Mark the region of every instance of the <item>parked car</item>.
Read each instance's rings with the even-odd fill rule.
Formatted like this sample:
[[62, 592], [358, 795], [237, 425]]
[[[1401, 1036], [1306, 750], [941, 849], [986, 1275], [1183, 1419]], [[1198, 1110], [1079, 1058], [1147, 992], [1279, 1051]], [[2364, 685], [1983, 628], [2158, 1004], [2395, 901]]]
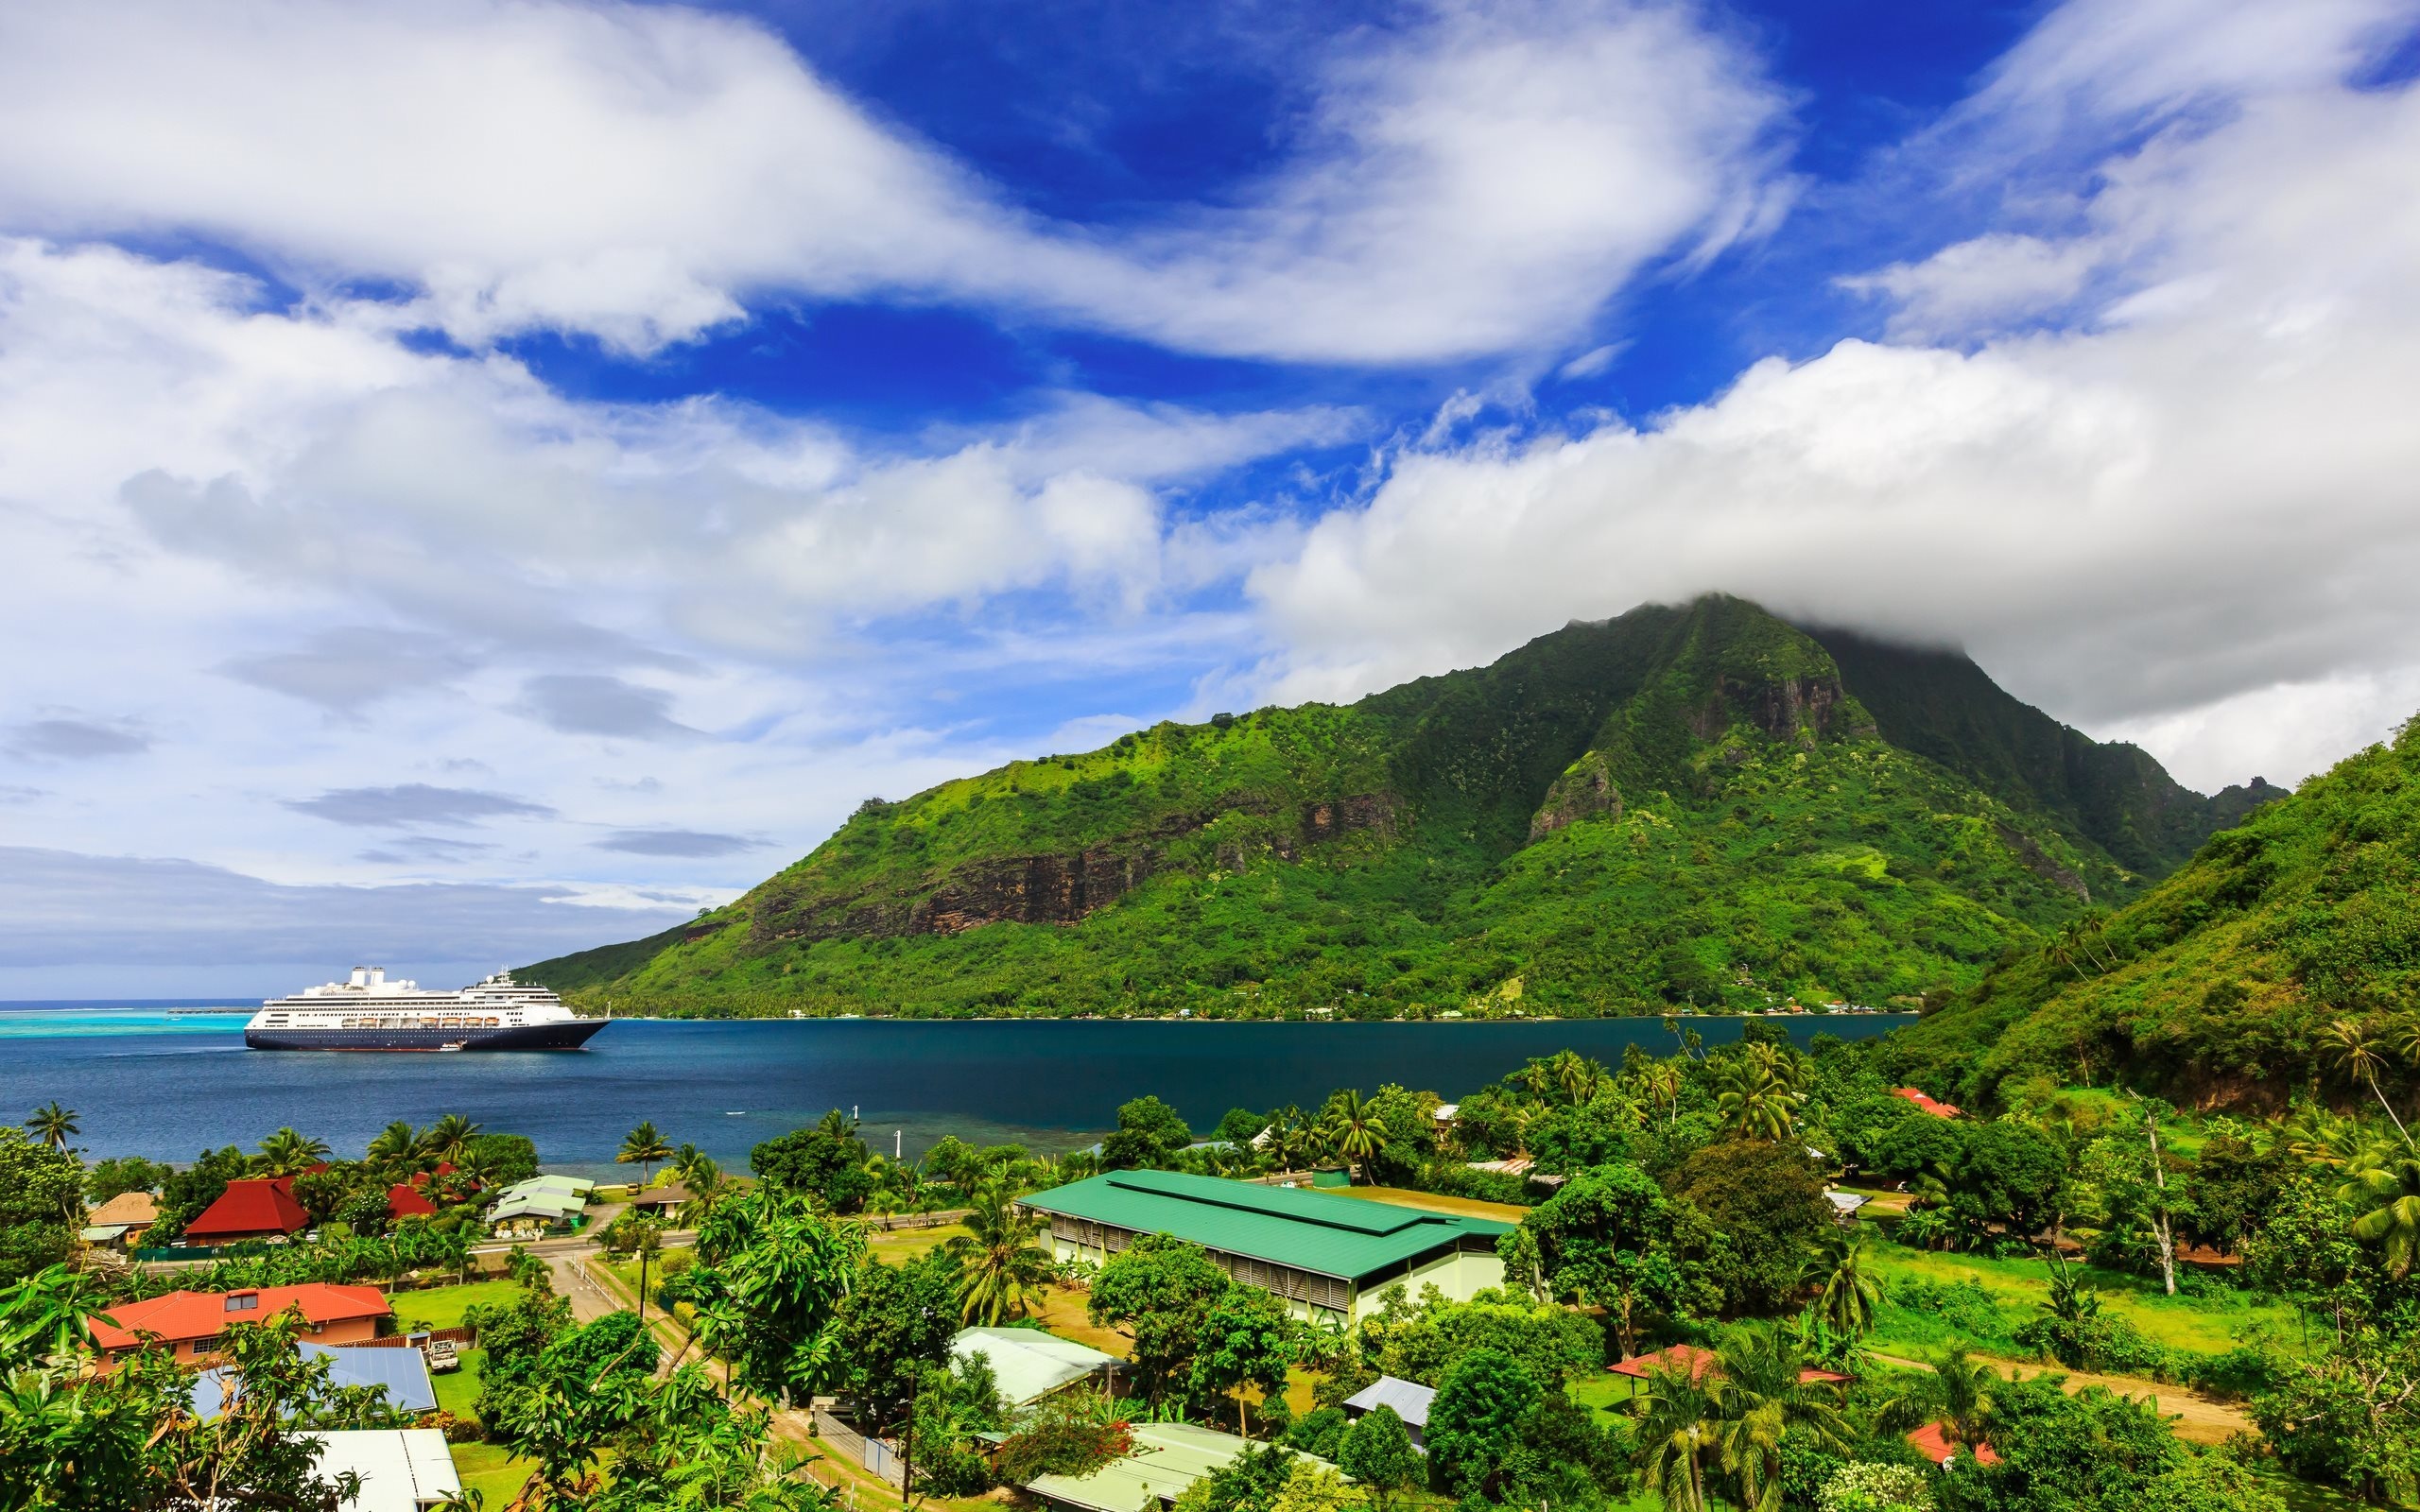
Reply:
[[441, 1374], [458, 1369], [460, 1362], [456, 1345], [450, 1340], [431, 1340], [423, 1348], [427, 1367], [432, 1374]]

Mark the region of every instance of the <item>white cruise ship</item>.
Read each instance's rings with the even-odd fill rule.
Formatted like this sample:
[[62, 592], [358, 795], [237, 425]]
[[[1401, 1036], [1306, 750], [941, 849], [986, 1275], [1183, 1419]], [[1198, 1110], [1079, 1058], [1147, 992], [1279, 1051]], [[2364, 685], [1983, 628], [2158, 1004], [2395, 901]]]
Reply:
[[346, 981], [327, 983], [284, 998], [267, 1000], [246, 1026], [246, 1043], [253, 1049], [379, 1051], [563, 1050], [579, 1049], [609, 1021], [578, 1018], [546, 988], [516, 983], [504, 971], [455, 992], [424, 990], [408, 979], [389, 979], [382, 967], [355, 967]]

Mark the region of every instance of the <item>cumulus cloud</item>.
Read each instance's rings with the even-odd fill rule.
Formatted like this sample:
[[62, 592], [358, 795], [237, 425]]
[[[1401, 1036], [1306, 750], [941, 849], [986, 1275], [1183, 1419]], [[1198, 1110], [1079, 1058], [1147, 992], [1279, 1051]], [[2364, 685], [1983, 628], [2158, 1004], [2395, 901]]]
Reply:
[[64, 717], [50, 717], [26, 721], [8, 727], [4, 747], [18, 756], [38, 760], [79, 761], [141, 754], [151, 748], [154, 738], [134, 721]]
[[1059, 224], [1024, 212], [958, 163], [873, 119], [756, 23], [683, 9], [544, 0], [434, 0], [404, 11], [286, 0], [117, 0], [0, 11], [0, 222], [60, 235], [197, 232], [241, 246], [313, 288], [364, 276], [402, 282], [417, 292], [414, 316], [474, 344], [532, 326], [574, 329], [640, 352], [737, 319], [765, 292], [852, 299], [889, 290], [1037, 310], [1199, 350], [1313, 360], [1433, 360], [1558, 339], [1645, 265], [1677, 249], [1701, 256], [1772, 224], [1789, 191], [1774, 167], [1784, 103], [1753, 59], [1687, 3], [1540, 0], [1487, 8], [1443, 3], [1392, 32], [1357, 32], [1320, 69], [1312, 107], [1283, 163], [1228, 201], [1132, 230]]
[[326, 791], [313, 798], [286, 801], [286, 808], [347, 826], [393, 828], [426, 823], [462, 826], [495, 817], [546, 817], [555, 812], [549, 807], [498, 793], [414, 783], [385, 787], [367, 787]]
[[766, 841], [733, 834], [676, 829], [620, 830], [594, 843], [596, 849], [636, 855], [667, 858], [699, 859], [730, 856], [765, 847]]
[[[2420, 439], [2407, 414], [2420, 364], [2420, 90], [2314, 86], [2279, 65], [2291, 89], [2237, 96], [2218, 120], [2100, 161], [2081, 249], [2042, 242], [2016, 262], [2118, 259], [2088, 292], [2100, 315], [2066, 330], [1984, 338], [1956, 349], [1849, 341], [1806, 363], [1760, 362], [1716, 400], [1630, 425], [1527, 441], [1418, 447], [1396, 455], [1365, 505], [1321, 520], [1294, 558], [1258, 572], [1252, 585], [1286, 648], [1270, 668], [1278, 696], [1344, 696], [1414, 673], [1478, 662], [1560, 622], [1720, 589], [1760, 598], [1777, 610], [1931, 643], [1962, 642], [2014, 687], [2069, 718], [2174, 735], [2167, 749], [2209, 776], [2220, 764], [2187, 749], [2213, 727], [2162, 718], [2274, 689], [2280, 713], [2298, 705], [2293, 685], [2420, 665], [2420, 618], [2403, 586], [2420, 567], [2420, 515], [2409, 507]], [[1954, 279], [1909, 274], [1900, 291], [1926, 326], [2007, 316], [2009, 300], [1945, 297]], [[2169, 98], [2185, 85], [2107, 84], [2121, 98]], [[2064, 272], [2033, 282], [2033, 295], [2066, 293]]]

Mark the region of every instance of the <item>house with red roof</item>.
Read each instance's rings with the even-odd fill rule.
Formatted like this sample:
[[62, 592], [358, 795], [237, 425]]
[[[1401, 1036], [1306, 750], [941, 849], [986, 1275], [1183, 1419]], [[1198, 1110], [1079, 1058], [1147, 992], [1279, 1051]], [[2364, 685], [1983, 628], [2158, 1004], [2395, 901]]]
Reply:
[[262, 1322], [293, 1309], [305, 1323], [302, 1336], [323, 1345], [358, 1344], [377, 1337], [393, 1314], [388, 1297], [374, 1286], [308, 1283], [300, 1285], [240, 1290], [222, 1293], [182, 1291], [112, 1306], [106, 1314], [88, 1318], [95, 1339], [112, 1361], [147, 1348], [167, 1349], [180, 1363], [207, 1364], [216, 1352], [229, 1324]]
[[[1937, 1468], [1945, 1468], [1965, 1446], [1953, 1440], [1946, 1421], [1936, 1421], [1905, 1435], [1907, 1441]], [[1978, 1443], [1972, 1451], [1978, 1465], [1989, 1466], [2000, 1463], [2002, 1458], [1986, 1443]]]
[[421, 1189], [421, 1183], [417, 1179], [409, 1183], [398, 1183], [389, 1188], [387, 1198], [390, 1219], [398, 1221], [408, 1216], [434, 1217], [438, 1211], [437, 1206]]
[[227, 1245], [249, 1240], [284, 1241], [310, 1226], [310, 1218], [291, 1193], [291, 1177], [271, 1177], [231, 1180], [222, 1195], [184, 1228], [185, 1242], [196, 1245]]
[[1953, 1119], [1962, 1116], [1962, 1109], [1954, 1105], [1938, 1101], [1920, 1090], [1913, 1088], [1893, 1089], [1893, 1095], [1909, 1101], [1927, 1113], [1937, 1118]]
[[[1639, 1382], [1651, 1381], [1658, 1374], [1677, 1373], [1685, 1369], [1687, 1380], [1694, 1384], [1703, 1382], [1707, 1375], [1720, 1371], [1720, 1356], [1716, 1351], [1686, 1344], [1676, 1344], [1662, 1349], [1636, 1356], [1607, 1367], [1607, 1372], [1631, 1379], [1634, 1397]], [[1851, 1375], [1805, 1366], [1798, 1375], [1802, 1383], [1824, 1383], [1837, 1384], [1854, 1380]]]

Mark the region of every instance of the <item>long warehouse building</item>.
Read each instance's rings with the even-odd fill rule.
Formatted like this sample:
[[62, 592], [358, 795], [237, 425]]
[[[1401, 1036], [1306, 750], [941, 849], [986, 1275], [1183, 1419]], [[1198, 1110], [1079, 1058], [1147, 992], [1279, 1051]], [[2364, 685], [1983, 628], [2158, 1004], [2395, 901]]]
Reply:
[[1057, 1259], [1104, 1263], [1141, 1234], [1162, 1233], [1202, 1246], [1234, 1279], [1276, 1294], [1299, 1315], [1357, 1318], [1379, 1309], [1385, 1290], [1399, 1282], [1413, 1298], [1429, 1283], [1456, 1301], [1502, 1283], [1504, 1272], [1495, 1246], [1511, 1225], [1307, 1191], [1162, 1171], [1112, 1172], [1022, 1197], [1019, 1205], [1047, 1219]]

